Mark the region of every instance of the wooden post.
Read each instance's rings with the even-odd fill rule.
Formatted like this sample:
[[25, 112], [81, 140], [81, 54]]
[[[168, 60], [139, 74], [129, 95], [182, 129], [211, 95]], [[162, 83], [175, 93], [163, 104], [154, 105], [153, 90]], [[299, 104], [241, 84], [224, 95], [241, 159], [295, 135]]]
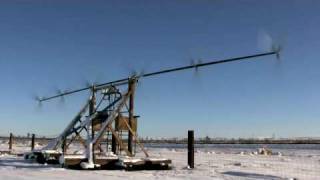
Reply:
[[[91, 89], [92, 93], [92, 96], [90, 101], [89, 110], [89, 114], [90, 116], [94, 114], [96, 110], [96, 98], [95, 91], [96, 91], [94, 86], [92, 86], [92, 91]], [[93, 121], [92, 122], [92, 133], [91, 131], [92, 135], [92, 139], [94, 138], [94, 134]]]
[[31, 143], [31, 151], [33, 151], [35, 146], [35, 134], [32, 134]]
[[194, 132], [193, 130], [189, 130], [188, 133], [188, 167], [192, 169], [194, 168]]
[[12, 151], [13, 138], [13, 134], [11, 133], [10, 132], [9, 143], [9, 150]]
[[[96, 94], [95, 86], [92, 86], [91, 92], [92, 90], [92, 95], [89, 106], [89, 114], [90, 116], [94, 114], [96, 110], [96, 96], [95, 92]], [[93, 141], [95, 135], [94, 126], [94, 120], [92, 120], [91, 125], [91, 137]], [[93, 161], [95, 161], [95, 157], [94, 153], [95, 149], [95, 144], [93, 144], [92, 151], [92, 157]]]
[[[129, 100], [129, 125], [131, 129], [132, 125], [132, 124], [134, 120], [134, 97], [135, 93], [136, 79], [132, 78], [134, 79], [130, 79], [129, 84], [130, 99]], [[128, 131], [128, 150], [132, 155], [133, 153], [133, 136], [132, 132]]]
[[112, 152], [115, 154], [117, 154], [117, 144], [115, 136], [112, 134], [112, 144], [111, 142], [112, 146]]
[[63, 137], [62, 144], [62, 152], [64, 156], [66, 153], [67, 147], [66, 136], [64, 139]]

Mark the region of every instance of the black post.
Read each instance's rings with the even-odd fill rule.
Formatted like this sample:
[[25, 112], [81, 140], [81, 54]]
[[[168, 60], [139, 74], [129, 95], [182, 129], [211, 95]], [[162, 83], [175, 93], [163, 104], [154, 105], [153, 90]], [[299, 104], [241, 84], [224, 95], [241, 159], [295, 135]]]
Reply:
[[32, 134], [31, 145], [31, 151], [33, 151], [35, 146], [35, 134]]
[[192, 169], [194, 168], [194, 132], [193, 130], [189, 130], [188, 133], [188, 167]]
[[10, 133], [9, 142], [9, 149], [11, 152], [12, 149], [13, 139], [13, 135], [14, 134]]

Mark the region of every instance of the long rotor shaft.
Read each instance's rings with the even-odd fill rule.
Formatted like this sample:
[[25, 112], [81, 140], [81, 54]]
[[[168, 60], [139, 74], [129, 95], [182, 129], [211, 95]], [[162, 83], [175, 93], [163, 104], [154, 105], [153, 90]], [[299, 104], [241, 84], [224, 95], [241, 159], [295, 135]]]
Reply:
[[[271, 52], [255, 54], [251, 55], [238, 57], [225, 59], [221, 60], [211, 61], [203, 63], [199, 63], [192, 65], [185, 66], [168, 69], [149, 73], [138, 75], [135, 77], [138, 78], [149, 77], [167, 73], [171, 73], [173, 72], [180, 71], [207, 66], [219, 64], [232, 62], [239, 61], [251, 60], [258, 57], [274, 55], [278, 56], [279, 55], [279, 51], [271, 51]], [[92, 86], [86, 87], [71, 91], [70, 91], [53, 96], [39, 99], [40, 102], [46, 101], [60, 97], [80, 92], [84, 91], [89, 90], [93, 87], [90, 87]], [[130, 82], [129, 81], [130, 77], [129, 78], [125, 78], [117, 80], [99, 84], [98, 84], [94, 86], [98, 88], [104, 86], [121, 84]]]

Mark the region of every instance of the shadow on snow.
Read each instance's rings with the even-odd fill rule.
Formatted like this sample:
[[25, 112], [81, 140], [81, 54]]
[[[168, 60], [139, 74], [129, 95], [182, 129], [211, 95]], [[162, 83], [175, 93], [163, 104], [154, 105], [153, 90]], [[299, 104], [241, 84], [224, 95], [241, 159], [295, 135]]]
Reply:
[[250, 173], [242, 172], [232, 171], [229, 171], [222, 173], [226, 175], [235, 176], [249, 178], [256, 179], [273, 180], [280, 180], [284, 178], [282, 178], [277, 176], [267, 175], [262, 174]]
[[0, 167], [12, 167], [17, 168], [34, 169], [40, 169], [57, 168], [61, 166], [55, 165], [44, 165], [36, 163], [32, 162], [34, 161], [29, 161], [13, 159], [7, 159], [5, 160], [0, 160]]

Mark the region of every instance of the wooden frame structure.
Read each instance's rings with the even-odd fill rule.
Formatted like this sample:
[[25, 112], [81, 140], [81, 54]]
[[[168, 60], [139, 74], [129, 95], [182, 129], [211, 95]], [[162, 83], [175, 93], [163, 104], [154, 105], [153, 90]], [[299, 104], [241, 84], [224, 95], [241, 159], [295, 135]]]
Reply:
[[[40, 162], [46, 162], [47, 159], [55, 159], [65, 166], [80, 166], [84, 169], [92, 169], [113, 163], [121, 156], [134, 157], [135, 153], [135, 144], [138, 144], [147, 159], [149, 155], [142, 144], [140, 142], [137, 133], [137, 117], [134, 113], [134, 97], [135, 89], [138, 79], [135, 77], [131, 77], [128, 82], [126, 89], [123, 83], [119, 84], [108, 85], [103, 87], [98, 87], [92, 86], [90, 97], [81, 109], [76, 115], [63, 132], [38, 153], [37, 156], [41, 156]], [[81, 144], [84, 149], [84, 154], [78, 155], [70, 154], [69, 148], [73, 144]], [[124, 131], [127, 136], [123, 136]], [[108, 147], [111, 143], [111, 149]]]
[[[251, 59], [266, 56], [275, 55], [279, 58], [280, 47], [268, 52], [213, 61], [168, 69], [144, 74], [137, 75], [127, 78], [90, 86], [56, 95], [48, 98], [39, 98], [38, 101], [41, 102], [88, 90], [92, 91], [89, 99], [83, 107], [66, 128], [59, 136], [40, 152], [36, 152], [44, 161], [54, 157], [59, 157], [61, 164], [66, 165], [70, 164], [75, 165], [79, 165], [85, 169], [91, 169], [107, 165], [108, 163], [117, 161], [124, 151], [125, 156], [132, 157], [135, 155], [134, 148], [134, 143], [138, 144], [148, 159], [149, 155], [140, 142], [137, 136], [136, 127], [137, 123], [134, 112], [134, 100], [136, 85], [139, 79], [158, 75], [191, 69], [196, 69], [207, 66]], [[76, 141], [80, 142], [83, 146], [85, 150], [84, 154], [77, 158], [68, 156], [68, 150], [71, 144]], [[167, 167], [171, 164], [171, 160], [164, 159], [158, 160], [145, 159], [139, 162], [159, 165]], [[111, 150], [102, 147], [105, 142], [109, 143], [108, 137], [111, 133]], [[126, 158], [120, 161], [126, 165], [132, 166], [134, 163]], [[120, 132], [125, 129], [128, 135], [126, 143]], [[109, 153], [110, 156], [103, 158], [99, 155]], [[62, 149], [60, 155], [58, 149]], [[109, 151], [113, 153], [111, 157]], [[128, 86], [123, 88], [124, 84]], [[55, 153], [51, 153], [53, 149]]]

